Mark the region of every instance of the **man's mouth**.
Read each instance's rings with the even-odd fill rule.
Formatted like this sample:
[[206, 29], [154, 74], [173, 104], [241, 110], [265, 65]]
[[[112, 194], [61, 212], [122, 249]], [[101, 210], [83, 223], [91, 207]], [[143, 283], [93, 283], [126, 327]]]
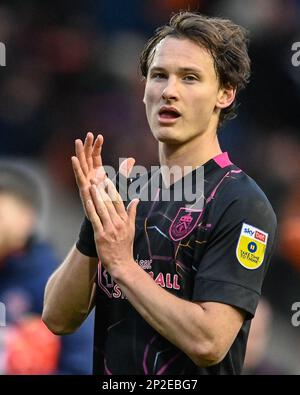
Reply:
[[159, 111], [159, 118], [162, 119], [166, 119], [164, 120], [171, 119], [176, 119], [180, 117], [181, 115], [177, 109], [171, 107], [163, 106]]
[[161, 118], [178, 118], [180, 115], [172, 111], [162, 111], [164, 112], [160, 112], [159, 114]]

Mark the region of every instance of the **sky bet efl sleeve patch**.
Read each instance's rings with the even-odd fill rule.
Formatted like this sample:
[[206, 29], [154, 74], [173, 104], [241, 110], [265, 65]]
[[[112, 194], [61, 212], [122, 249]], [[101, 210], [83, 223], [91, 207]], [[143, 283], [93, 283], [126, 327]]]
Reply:
[[237, 258], [240, 264], [244, 267], [251, 270], [256, 269], [261, 266], [263, 262], [265, 254], [267, 243], [268, 238], [268, 234], [249, 224], [243, 223], [240, 235], [237, 246], [236, 253]]

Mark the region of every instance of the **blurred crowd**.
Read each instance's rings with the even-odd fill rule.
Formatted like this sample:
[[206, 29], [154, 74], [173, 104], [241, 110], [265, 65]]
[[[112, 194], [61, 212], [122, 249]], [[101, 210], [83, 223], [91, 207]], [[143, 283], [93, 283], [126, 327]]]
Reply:
[[[147, 167], [158, 164], [156, 144], [149, 130], [142, 101], [143, 83], [138, 70], [138, 57], [145, 41], [157, 27], [166, 22], [173, 11], [184, 9], [199, 11], [209, 15], [228, 17], [246, 27], [250, 33], [250, 56], [252, 60], [252, 76], [250, 85], [239, 97], [238, 117], [219, 131], [223, 150], [229, 151], [232, 160], [258, 182], [267, 195], [277, 214], [279, 227], [276, 249], [263, 291], [264, 301], [257, 315], [257, 325], [270, 335], [268, 340], [255, 345], [265, 354], [259, 358], [257, 369], [250, 355], [248, 373], [300, 374], [300, 329], [291, 325], [292, 304], [300, 300], [300, 98], [300, 68], [292, 64], [292, 44], [300, 41], [300, 0], [97, 0], [75, 1], [2, 0], [0, 4], [0, 41], [6, 45], [6, 67], [0, 67], [0, 159], [21, 164], [30, 162], [45, 186], [47, 198], [46, 216], [39, 212], [40, 220], [39, 226], [30, 230], [22, 248], [23, 252], [32, 246], [32, 235], [37, 234], [46, 241], [44, 266], [40, 268], [39, 289], [75, 241], [83, 215], [71, 169], [70, 158], [73, 153], [75, 138], [82, 137], [89, 131], [103, 134], [105, 140], [103, 152], [104, 164], [117, 166], [119, 158], [130, 156], [136, 158], [136, 163]], [[63, 340], [51, 337], [34, 318], [40, 314], [42, 296], [29, 287], [32, 297], [37, 298], [37, 305], [31, 308], [31, 319], [28, 325], [28, 315], [20, 314], [17, 320], [8, 310], [8, 319], [15, 336], [21, 336], [22, 324], [32, 333], [39, 332], [53, 353], [49, 369], [38, 373], [87, 373], [89, 367], [78, 344], [86, 344], [86, 350], [91, 350], [93, 329], [88, 337], [83, 331], [73, 343], [73, 355], [64, 367], [61, 361], [68, 352]], [[0, 303], [10, 295], [14, 308], [26, 299], [11, 287], [5, 294], [4, 287], [4, 260], [1, 256], [1, 238], [0, 234]], [[3, 344], [8, 341], [0, 337], [0, 372], [17, 373], [35, 372], [34, 367], [19, 371], [14, 364], [3, 366]], [[26, 261], [33, 277], [37, 269], [31, 258]], [[17, 339], [13, 350], [22, 344], [29, 347], [30, 341]], [[20, 247], [17, 256], [13, 255], [14, 265], [18, 265]], [[23, 282], [30, 283], [29, 273]]]

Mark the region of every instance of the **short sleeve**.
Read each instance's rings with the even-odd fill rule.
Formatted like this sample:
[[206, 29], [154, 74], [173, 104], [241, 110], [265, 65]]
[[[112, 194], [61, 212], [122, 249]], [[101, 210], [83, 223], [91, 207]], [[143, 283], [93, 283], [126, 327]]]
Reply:
[[231, 182], [227, 184], [215, 199], [208, 216], [208, 220], [211, 224], [211, 232], [208, 237], [203, 255], [195, 253], [195, 259], [198, 263], [198, 270], [195, 277], [193, 300], [198, 301], [213, 301], [231, 305], [244, 310], [247, 314], [247, 319], [251, 319], [254, 315], [261, 293], [263, 281], [268, 268], [273, 249], [277, 224], [275, 214], [264, 193], [256, 186], [248, 183], [241, 188], [232, 188]]

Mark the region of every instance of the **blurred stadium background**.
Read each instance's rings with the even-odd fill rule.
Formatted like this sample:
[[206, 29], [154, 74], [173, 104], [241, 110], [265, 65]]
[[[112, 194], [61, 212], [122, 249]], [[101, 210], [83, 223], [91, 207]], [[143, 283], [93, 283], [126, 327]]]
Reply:
[[[138, 164], [146, 166], [157, 164], [156, 144], [149, 131], [142, 102], [143, 84], [138, 73], [138, 55], [145, 41], [152, 33], [154, 29], [167, 21], [171, 12], [183, 9], [196, 10], [209, 15], [228, 17], [250, 30], [250, 54], [252, 61], [252, 77], [250, 85], [240, 96], [239, 116], [222, 130], [220, 135], [223, 150], [228, 150], [233, 161], [257, 181], [269, 198], [278, 216], [279, 228], [276, 251], [264, 286], [263, 295], [270, 304], [272, 319], [267, 327], [268, 337], [266, 344], [260, 346], [264, 354], [258, 363], [270, 366], [270, 372], [279, 373], [300, 374], [300, 328], [292, 325], [292, 304], [300, 300], [300, 68], [292, 65], [292, 44], [300, 41], [300, 0], [97, 0], [75, 1], [0, 0], [0, 41], [6, 45], [6, 67], [0, 67], [0, 158], [9, 158], [34, 167], [44, 184], [48, 197], [39, 230], [41, 234], [51, 242], [61, 259], [76, 240], [83, 214], [74, 181], [70, 162], [75, 138], [84, 136], [87, 131], [104, 133], [105, 141], [103, 155], [105, 164], [117, 166], [119, 157], [134, 156]], [[263, 367], [251, 366], [252, 372], [263, 372]]]

